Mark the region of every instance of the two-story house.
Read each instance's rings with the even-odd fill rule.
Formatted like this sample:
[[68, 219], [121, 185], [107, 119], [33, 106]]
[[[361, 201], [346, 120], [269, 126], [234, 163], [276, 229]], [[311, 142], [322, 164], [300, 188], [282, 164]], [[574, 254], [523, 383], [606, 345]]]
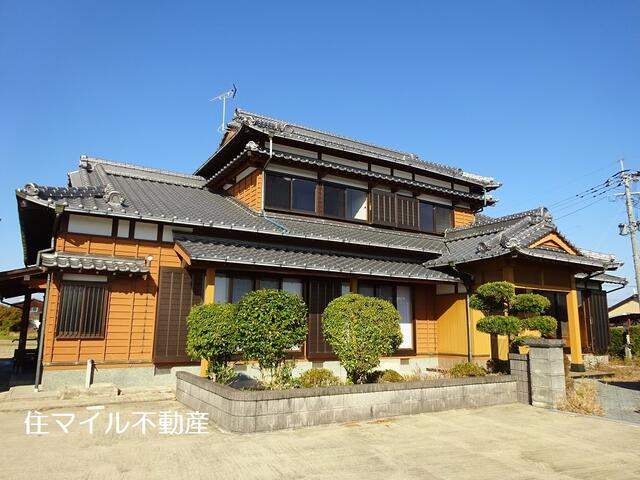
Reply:
[[[413, 368], [446, 367], [465, 360], [484, 362], [490, 354], [490, 338], [474, 329], [481, 314], [468, 308], [468, 293], [483, 282], [506, 279], [522, 290], [547, 294], [559, 321], [558, 337], [565, 339], [574, 370], [583, 368], [583, 347], [593, 330], [581, 314], [590, 277], [618, 266], [612, 257], [580, 250], [558, 232], [547, 209], [542, 208], [494, 219], [479, 213], [495, 203], [490, 193], [501, 185], [493, 179], [423, 160], [413, 155], [243, 111], [237, 110], [217, 151], [190, 175], [81, 156], [78, 169], [69, 173], [67, 186], [51, 187], [31, 183], [16, 191], [26, 265], [35, 265], [47, 272], [46, 299], [41, 355], [44, 387], [83, 382], [87, 359], [96, 363], [96, 381], [113, 381], [120, 385], [168, 382], [175, 368], [198, 368], [185, 354], [186, 315], [193, 304], [200, 302], [237, 302], [245, 293], [258, 288], [279, 288], [303, 296], [309, 307], [308, 341], [292, 354], [301, 369], [316, 366], [338, 369], [338, 364], [323, 337], [320, 317], [329, 300], [350, 291], [389, 299], [400, 312], [403, 341], [395, 357], [383, 359], [383, 365], [407, 372]], [[576, 288], [576, 274], [585, 286], [582, 291]], [[590, 290], [603, 294], [596, 281]], [[502, 355], [506, 355], [506, 342], [501, 342]]]

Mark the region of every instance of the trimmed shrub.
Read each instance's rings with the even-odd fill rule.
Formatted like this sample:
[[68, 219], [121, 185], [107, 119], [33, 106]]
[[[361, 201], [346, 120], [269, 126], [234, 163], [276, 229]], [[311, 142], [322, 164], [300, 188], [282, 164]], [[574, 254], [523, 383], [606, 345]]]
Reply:
[[244, 358], [257, 361], [262, 374], [269, 373], [269, 380], [272, 386], [277, 379], [278, 370], [283, 368], [288, 351], [304, 342], [307, 332], [307, 306], [299, 296], [281, 290], [269, 289], [262, 289], [250, 292], [243, 296], [237, 306], [236, 318], [238, 337], [238, 345], [242, 352]]
[[460, 363], [455, 365], [447, 372], [449, 377], [453, 378], [474, 377], [479, 377], [486, 376], [486, 370], [474, 363]]
[[530, 314], [540, 316], [549, 309], [551, 305], [549, 299], [539, 294], [526, 293], [524, 294], [519, 294], [514, 297], [511, 306], [511, 311], [520, 314]]
[[537, 330], [544, 336], [553, 335], [557, 330], [557, 321], [554, 317], [545, 315], [540, 315], [532, 317], [523, 319], [522, 321], [524, 329], [533, 330]]
[[391, 369], [386, 369], [382, 374], [379, 379], [379, 383], [393, 383], [404, 382], [405, 378], [401, 374], [396, 371]]
[[510, 374], [510, 363], [508, 360], [494, 359], [488, 359], [486, 368], [490, 373], [503, 374]]
[[480, 311], [487, 315], [503, 314], [511, 305], [515, 296], [515, 289], [514, 285], [508, 282], [501, 281], [499, 282], [492, 282], [486, 283], [478, 287], [475, 294], [471, 295], [469, 303], [470, 307]]
[[346, 294], [331, 301], [326, 308], [322, 316], [322, 324], [324, 337], [331, 347], [353, 383], [361, 383], [368, 372], [379, 365], [381, 356], [390, 356], [398, 347], [402, 340], [402, 334], [400, 330], [400, 315], [394, 306], [386, 300], [357, 294]]
[[234, 319], [236, 307], [232, 304], [203, 304], [193, 306], [187, 318], [187, 340], [186, 351], [191, 358], [197, 360], [203, 358], [209, 362], [209, 372], [213, 374], [215, 382], [226, 383], [236, 375], [232, 367], [228, 366], [228, 362], [237, 350], [237, 326]]
[[305, 388], [326, 387], [338, 385], [341, 383], [339, 378], [329, 370], [324, 368], [312, 368], [307, 370], [301, 374], [298, 380], [301, 387]]
[[610, 354], [620, 357], [624, 357], [624, 346], [625, 342], [624, 337], [624, 328], [620, 326], [610, 327], [610, 341], [609, 350]]
[[497, 335], [502, 335], [515, 336], [523, 328], [523, 324], [522, 320], [516, 317], [512, 316], [495, 315], [482, 318], [483, 319], [478, 320], [476, 327], [479, 331], [490, 334]]
[[629, 332], [632, 352], [633, 355], [640, 355], [640, 325], [634, 325], [629, 328]]

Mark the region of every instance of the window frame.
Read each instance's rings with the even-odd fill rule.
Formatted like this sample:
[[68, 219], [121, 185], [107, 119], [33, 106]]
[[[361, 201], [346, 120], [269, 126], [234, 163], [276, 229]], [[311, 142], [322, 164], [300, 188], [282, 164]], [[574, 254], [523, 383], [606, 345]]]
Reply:
[[306, 283], [303, 277], [292, 275], [275, 275], [267, 273], [263, 274], [253, 274], [246, 272], [220, 271], [222, 272], [216, 272], [216, 277], [224, 277], [228, 280], [227, 285], [226, 300], [222, 303], [232, 303], [235, 280], [239, 278], [245, 279], [247, 278], [251, 280], [251, 289], [249, 292], [261, 289], [260, 284], [260, 280], [276, 280], [278, 284], [277, 290], [283, 290], [283, 284], [285, 279], [290, 280], [296, 280], [300, 282], [302, 287], [302, 297], [304, 300], [307, 290]]
[[394, 356], [403, 355], [415, 355], [417, 350], [416, 324], [415, 287], [413, 284], [405, 283], [392, 283], [382, 282], [358, 281], [357, 289], [359, 294], [361, 286], [373, 287], [374, 293], [373, 297], [382, 298], [377, 296], [378, 288], [382, 286], [392, 286], [392, 294], [393, 298], [391, 302], [397, 310], [397, 287], [402, 286], [409, 287], [411, 294], [411, 307], [412, 317], [411, 321], [412, 327], [412, 348], [398, 348], [394, 354]]
[[[55, 335], [55, 340], [104, 340], [106, 336], [110, 296], [109, 281], [102, 282], [90, 281], [62, 280], [60, 286], [60, 292], [56, 318]], [[64, 301], [66, 286], [77, 287], [83, 287], [80, 317], [77, 321], [78, 325], [78, 330], [72, 334], [62, 332], [62, 322], [65, 304]], [[86, 304], [87, 287], [98, 287], [102, 288], [103, 302], [101, 316], [99, 320], [100, 326], [98, 334], [94, 335], [86, 334], [80, 326], [81, 325], [86, 328], [87, 309]]]
[[[444, 235], [444, 232], [446, 229], [440, 232], [437, 229], [437, 220], [436, 209], [439, 208], [448, 210], [450, 219], [449, 225], [450, 226], [446, 228], [453, 228], [454, 224], [453, 214], [454, 210], [453, 206], [445, 205], [427, 201], [423, 200], [419, 200], [419, 232], [429, 233], [437, 235]], [[429, 205], [431, 208], [431, 214], [432, 224], [430, 230], [424, 230], [422, 223], [422, 217], [421, 210], [424, 205]]]
[[[369, 195], [370, 191], [368, 188], [360, 187], [354, 187], [352, 186], [329, 181], [329, 182], [324, 181], [319, 183], [320, 187], [322, 190], [322, 216], [326, 218], [342, 220], [363, 224], [368, 224], [370, 219], [370, 197]], [[358, 191], [365, 194], [366, 208], [366, 219], [361, 219], [349, 217], [347, 216], [348, 204], [348, 198], [347, 191], [349, 190]], [[327, 214], [325, 210], [325, 202], [326, 200], [325, 187], [328, 187], [342, 190], [344, 216], [339, 216]]]
[[[319, 183], [317, 179], [274, 171], [268, 170], [265, 173], [264, 209], [288, 212], [293, 212], [310, 215], [316, 215], [318, 211], [317, 199], [318, 195], [318, 189]], [[268, 204], [269, 189], [267, 184], [269, 181], [269, 177], [276, 177], [287, 180], [289, 185], [289, 193], [288, 207], [273, 206]], [[313, 204], [314, 206], [313, 210], [306, 210], [293, 208], [294, 188], [294, 180], [306, 181], [314, 184]]]

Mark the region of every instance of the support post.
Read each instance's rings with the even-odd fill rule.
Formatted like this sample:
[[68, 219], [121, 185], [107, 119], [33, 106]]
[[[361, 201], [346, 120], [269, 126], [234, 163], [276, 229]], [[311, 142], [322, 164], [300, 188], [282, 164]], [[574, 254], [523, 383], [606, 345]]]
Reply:
[[571, 371], [584, 372], [585, 370], [582, 353], [581, 337], [579, 315], [575, 278], [572, 275], [571, 280], [571, 289], [567, 294], [567, 307], [569, 334], [569, 340], [571, 356]]
[[[215, 268], [207, 268], [205, 278], [205, 285], [204, 304], [213, 304], [215, 297]], [[200, 371], [199, 373], [201, 377], [206, 377], [208, 373], [209, 366], [209, 362], [205, 359], [201, 359], [200, 367]]]
[[22, 372], [26, 351], [26, 347], [30, 312], [31, 306], [31, 292], [27, 292], [24, 296], [21, 318], [19, 337], [18, 348], [15, 367], [17, 372]]
[[356, 278], [351, 278], [350, 281], [350, 293], [357, 293], [358, 291], [358, 279]]

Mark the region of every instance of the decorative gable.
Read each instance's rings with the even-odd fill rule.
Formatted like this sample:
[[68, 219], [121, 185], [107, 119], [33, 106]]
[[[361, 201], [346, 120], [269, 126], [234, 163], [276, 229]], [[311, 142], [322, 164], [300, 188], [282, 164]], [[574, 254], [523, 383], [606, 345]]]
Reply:
[[556, 232], [552, 232], [548, 234], [529, 245], [529, 248], [543, 248], [555, 250], [563, 252], [572, 255], [579, 255], [575, 248], [570, 245], [561, 235]]

